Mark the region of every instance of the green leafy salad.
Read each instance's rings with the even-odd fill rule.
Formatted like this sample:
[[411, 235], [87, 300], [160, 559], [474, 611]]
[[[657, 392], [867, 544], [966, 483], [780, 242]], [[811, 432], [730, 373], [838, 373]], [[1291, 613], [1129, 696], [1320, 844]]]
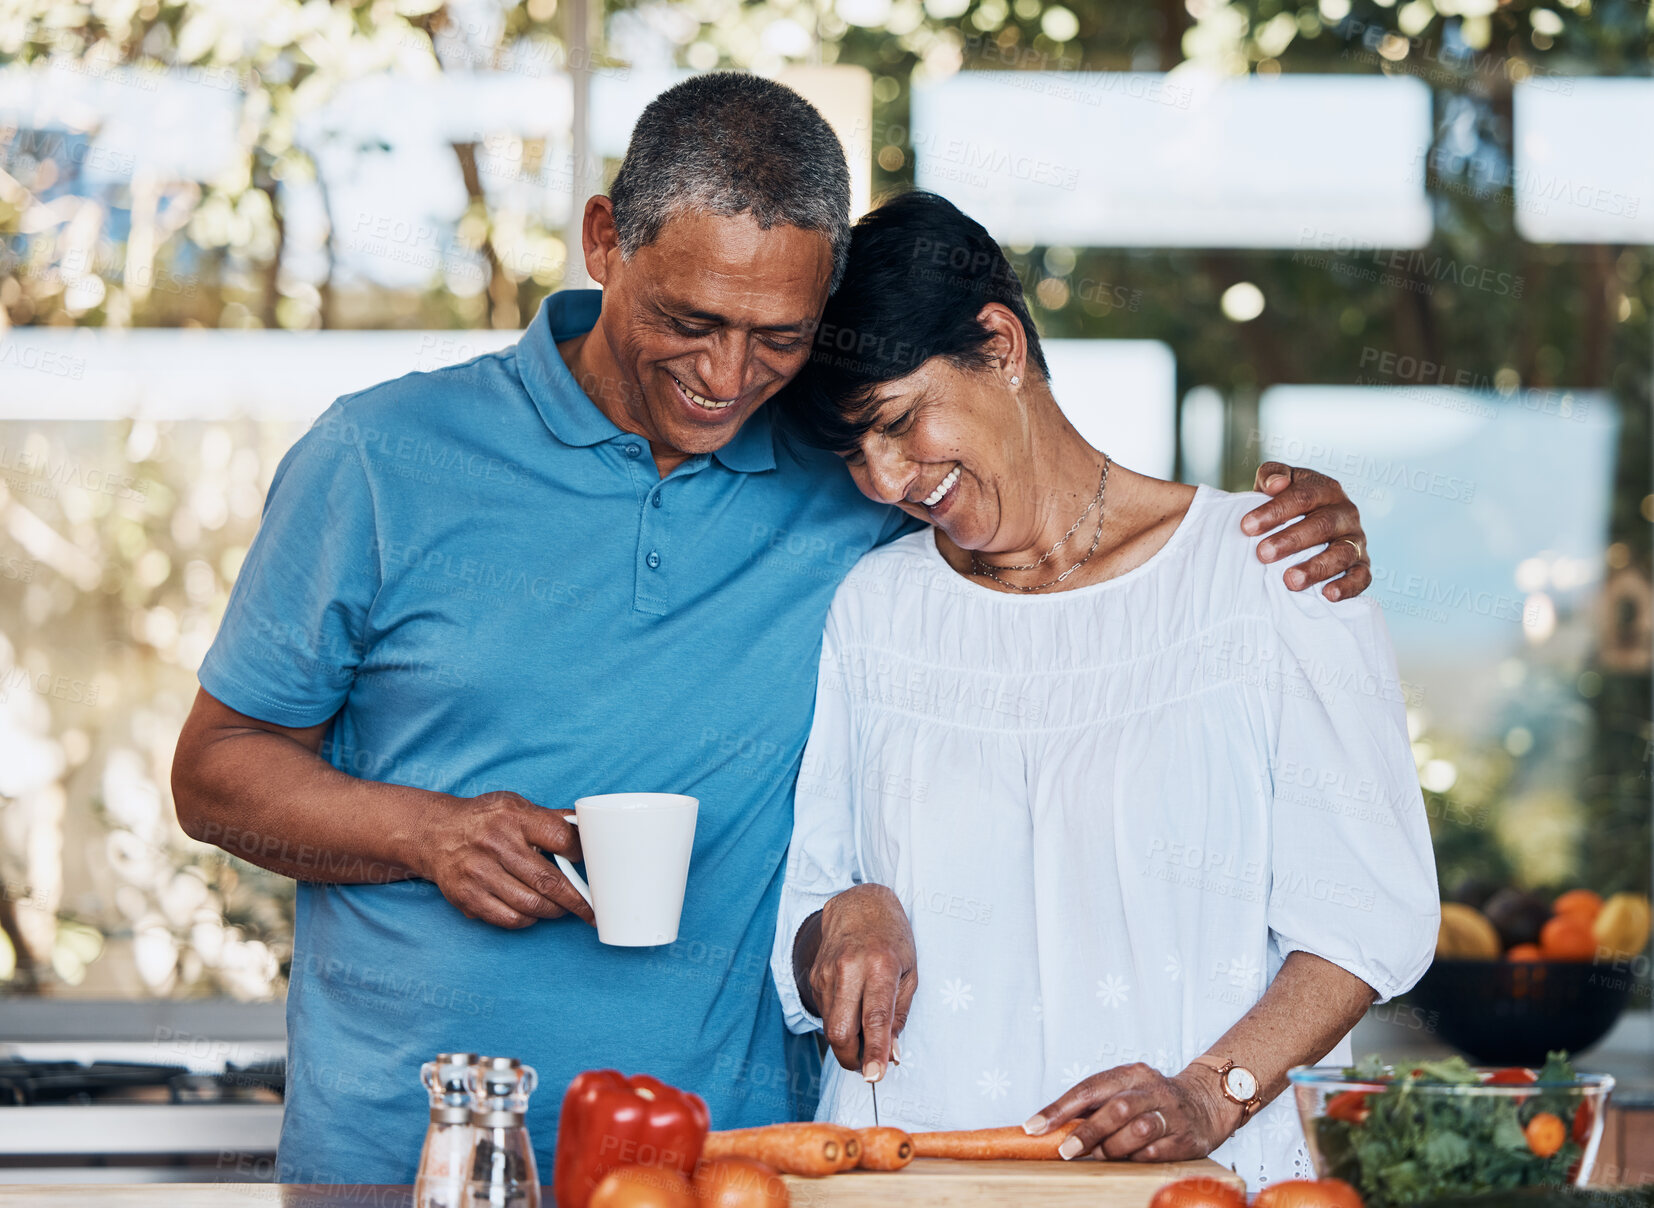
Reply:
[[[1444, 1197], [1526, 1186], [1566, 1184], [1583, 1151], [1582, 1142], [1590, 1137], [1592, 1105], [1577, 1080], [1565, 1053], [1553, 1052], [1538, 1073], [1522, 1069], [1499, 1070], [1489, 1078], [1458, 1057], [1420, 1063], [1405, 1072], [1394, 1071], [1375, 1056], [1345, 1070], [1346, 1079], [1382, 1085], [1381, 1090], [1341, 1092], [1328, 1098], [1324, 1115], [1315, 1121], [1315, 1138], [1327, 1175], [1354, 1184], [1370, 1208], [1389, 1208]], [[1513, 1087], [1509, 1094], [1454, 1093], [1450, 1088], [1493, 1084]], [[1526, 1095], [1513, 1088], [1534, 1084]]]

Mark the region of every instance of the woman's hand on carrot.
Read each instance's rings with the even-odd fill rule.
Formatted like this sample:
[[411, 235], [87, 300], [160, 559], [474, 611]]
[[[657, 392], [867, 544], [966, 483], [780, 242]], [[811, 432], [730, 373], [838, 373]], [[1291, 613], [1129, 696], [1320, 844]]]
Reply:
[[819, 916], [819, 944], [808, 966], [806, 1004], [822, 1017], [827, 1040], [840, 1064], [847, 1069], [860, 1070], [869, 1081], [878, 1081], [890, 1063], [895, 1036], [904, 1028], [917, 983], [915, 946], [910, 922], [892, 890], [872, 883], [855, 886], [829, 900]]
[[1030, 1119], [1023, 1127], [1035, 1136], [1077, 1120], [1073, 1135], [1063, 1142], [1058, 1154], [1066, 1159], [1088, 1154], [1101, 1158], [1149, 1161], [1173, 1161], [1204, 1157], [1221, 1144], [1240, 1123], [1240, 1107], [1222, 1096], [1208, 1070], [1198, 1067], [1169, 1078], [1146, 1064], [1138, 1063], [1114, 1068], [1086, 1078]]

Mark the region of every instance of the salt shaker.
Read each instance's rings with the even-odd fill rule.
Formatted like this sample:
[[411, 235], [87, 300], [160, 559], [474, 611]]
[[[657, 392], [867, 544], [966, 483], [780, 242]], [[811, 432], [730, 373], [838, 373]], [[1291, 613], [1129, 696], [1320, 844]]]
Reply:
[[416, 1208], [464, 1208], [473, 1146], [470, 1119], [471, 1097], [466, 1077], [478, 1055], [471, 1053], [444, 1053], [421, 1066], [421, 1080], [430, 1095], [430, 1120], [421, 1155], [415, 1185]]
[[468, 1189], [471, 1208], [540, 1208], [540, 1189], [536, 1162], [525, 1122], [528, 1099], [538, 1082], [535, 1070], [513, 1058], [483, 1057], [472, 1064], [466, 1078], [472, 1101], [470, 1117], [473, 1140]]

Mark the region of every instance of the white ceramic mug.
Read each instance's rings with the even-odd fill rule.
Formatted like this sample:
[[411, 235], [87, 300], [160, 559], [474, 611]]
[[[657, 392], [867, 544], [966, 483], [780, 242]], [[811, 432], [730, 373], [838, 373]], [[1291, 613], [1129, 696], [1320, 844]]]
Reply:
[[551, 854], [569, 882], [593, 908], [600, 942], [616, 946], [655, 946], [676, 942], [698, 811], [698, 798], [669, 793], [618, 793], [578, 798], [570, 823], [578, 826], [589, 886], [563, 855]]

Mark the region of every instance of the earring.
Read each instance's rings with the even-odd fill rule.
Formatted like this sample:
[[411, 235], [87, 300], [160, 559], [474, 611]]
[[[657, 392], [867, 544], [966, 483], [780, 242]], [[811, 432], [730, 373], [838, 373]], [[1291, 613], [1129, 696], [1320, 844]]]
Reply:
[[1020, 386], [1020, 376], [1013, 375], [1010, 379], [1010, 384], [1014, 387]]

